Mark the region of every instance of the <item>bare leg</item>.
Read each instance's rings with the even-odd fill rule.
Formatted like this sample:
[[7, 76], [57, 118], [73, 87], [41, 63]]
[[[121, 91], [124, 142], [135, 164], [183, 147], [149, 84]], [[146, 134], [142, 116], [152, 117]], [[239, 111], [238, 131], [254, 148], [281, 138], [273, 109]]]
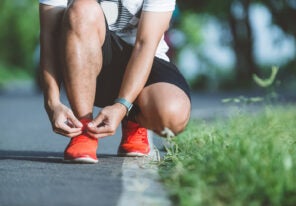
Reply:
[[71, 3], [65, 13], [63, 25], [63, 41], [64, 65], [63, 76], [68, 98], [74, 113], [78, 118], [92, 118], [92, 113], [95, 95], [96, 85], [96, 79], [101, 69], [102, 63], [102, 53], [101, 48], [105, 38], [105, 22], [103, 13], [98, 3], [94, 0], [76, 0]]
[[185, 93], [179, 88], [174, 85], [167, 83], [156, 83], [144, 88], [138, 97], [136, 102], [140, 108], [141, 112], [136, 116], [136, 120], [143, 126], [156, 132], [157, 134], [162, 135], [161, 132], [166, 128], [170, 129], [175, 135], [183, 131], [190, 118], [190, 114], [191, 104], [189, 99]]

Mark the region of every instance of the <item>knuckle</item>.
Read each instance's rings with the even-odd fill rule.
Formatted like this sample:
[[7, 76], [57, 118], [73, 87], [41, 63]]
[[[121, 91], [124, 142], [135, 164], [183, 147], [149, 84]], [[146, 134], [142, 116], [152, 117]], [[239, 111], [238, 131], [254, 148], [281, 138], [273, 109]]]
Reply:
[[105, 116], [107, 115], [105, 114], [107, 114], [105, 110], [101, 110], [100, 113], [100, 115]]
[[71, 116], [73, 115], [73, 112], [69, 109], [66, 110], [66, 115]]
[[110, 135], [114, 135], [115, 134], [115, 130], [110, 130], [109, 133]]
[[70, 134], [65, 135], [70, 138], [72, 138], [76, 136], [77, 135]]
[[117, 128], [115, 125], [111, 125], [110, 128], [111, 132], [115, 132]]
[[54, 128], [56, 129], [60, 128], [60, 124], [57, 122], [56, 121], [53, 125]]

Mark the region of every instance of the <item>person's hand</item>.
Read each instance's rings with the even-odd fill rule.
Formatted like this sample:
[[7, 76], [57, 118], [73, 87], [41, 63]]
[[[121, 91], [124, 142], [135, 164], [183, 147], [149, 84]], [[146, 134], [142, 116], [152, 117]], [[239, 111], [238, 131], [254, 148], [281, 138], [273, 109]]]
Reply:
[[107, 136], [111, 136], [115, 134], [117, 128], [122, 120], [126, 114], [127, 110], [126, 110], [125, 106], [122, 105], [118, 103], [115, 104], [111, 106], [108, 106], [102, 109], [96, 118], [91, 122], [87, 125], [88, 134], [95, 138], [102, 138]]
[[80, 135], [82, 132], [82, 124], [74, 115], [71, 109], [60, 103], [51, 107], [47, 107], [46, 110], [50, 119], [52, 125], [53, 131], [64, 136], [72, 138], [73, 137]]

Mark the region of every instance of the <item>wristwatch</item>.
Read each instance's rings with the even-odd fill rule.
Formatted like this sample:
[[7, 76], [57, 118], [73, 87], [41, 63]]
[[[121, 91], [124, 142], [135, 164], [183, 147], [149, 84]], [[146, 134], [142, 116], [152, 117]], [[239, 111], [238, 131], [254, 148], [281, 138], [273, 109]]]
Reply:
[[118, 98], [116, 99], [115, 99], [114, 103], [119, 103], [125, 106], [127, 110], [126, 116], [128, 116], [133, 106], [134, 105], [125, 99], [123, 98]]

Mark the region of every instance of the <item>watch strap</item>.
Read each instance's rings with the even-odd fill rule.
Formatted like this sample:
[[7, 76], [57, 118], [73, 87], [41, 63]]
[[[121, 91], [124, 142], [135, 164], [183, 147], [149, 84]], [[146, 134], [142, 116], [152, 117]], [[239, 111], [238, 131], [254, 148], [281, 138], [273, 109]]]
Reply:
[[117, 98], [117, 100], [116, 98], [114, 102], [117, 103], [119, 103], [125, 106], [127, 110], [126, 116], [128, 116], [128, 115], [131, 110], [133, 106], [134, 105], [125, 99], [123, 98]]

